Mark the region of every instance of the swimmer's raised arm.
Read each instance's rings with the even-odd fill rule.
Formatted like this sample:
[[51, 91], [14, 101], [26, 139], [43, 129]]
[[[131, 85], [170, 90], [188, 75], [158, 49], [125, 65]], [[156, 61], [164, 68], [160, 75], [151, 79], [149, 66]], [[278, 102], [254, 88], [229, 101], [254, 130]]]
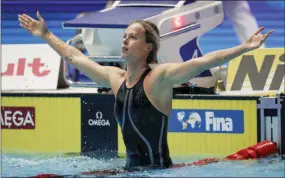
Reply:
[[190, 60], [183, 63], [176, 63], [164, 64], [157, 67], [158, 74], [160, 74], [160, 80], [161, 84], [169, 85], [185, 83], [203, 71], [210, 68], [221, 65], [245, 53], [256, 49], [260, 47], [273, 31], [272, 30], [263, 35], [259, 34], [264, 28], [262, 27], [256, 32], [243, 44], [232, 48], [220, 50], [209, 53], [202, 57]]
[[25, 29], [33, 35], [41, 38], [47, 42], [62, 58], [89, 77], [97, 83], [101, 85], [108, 86], [112, 86], [110, 80], [110, 76], [116, 76], [117, 73], [120, 74], [122, 70], [118, 68], [114, 67], [101, 66], [84, 55], [81, 51], [76, 48], [72, 46], [67, 44], [54, 35], [53, 33], [49, 31], [44, 20], [40, 15], [39, 11], [37, 11], [38, 20], [33, 19], [33, 18], [25, 14], [19, 15], [18, 18], [21, 27]]

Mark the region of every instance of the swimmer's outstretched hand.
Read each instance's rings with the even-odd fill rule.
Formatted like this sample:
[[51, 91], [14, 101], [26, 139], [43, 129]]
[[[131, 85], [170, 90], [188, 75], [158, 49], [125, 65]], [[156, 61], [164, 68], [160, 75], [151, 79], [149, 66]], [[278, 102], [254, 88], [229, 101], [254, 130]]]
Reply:
[[260, 47], [271, 34], [271, 33], [275, 31], [271, 30], [269, 31], [265, 34], [258, 34], [264, 30], [264, 27], [262, 27], [258, 29], [245, 43], [246, 46], [249, 51], [254, 50]]
[[39, 11], [37, 11], [37, 14], [38, 20], [36, 20], [29, 16], [25, 14], [19, 15], [18, 16], [18, 20], [20, 24], [20, 26], [28, 31], [33, 35], [38, 37], [45, 38], [43, 37], [49, 33], [49, 31], [44, 20], [40, 15]]

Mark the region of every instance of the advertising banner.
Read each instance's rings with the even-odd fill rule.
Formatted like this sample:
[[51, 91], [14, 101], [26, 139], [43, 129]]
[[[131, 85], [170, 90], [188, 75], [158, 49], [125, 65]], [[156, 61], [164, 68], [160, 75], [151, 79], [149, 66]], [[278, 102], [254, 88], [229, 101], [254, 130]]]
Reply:
[[258, 140], [258, 128], [257, 103], [258, 97], [253, 97], [215, 96], [200, 96], [182, 95], [180, 96], [175, 96], [172, 102], [173, 109], [169, 119], [168, 132], [168, 138], [170, 150], [173, 155], [209, 154], [222, 155], [226, 155], [248, 146], [255, 144]]
[[168, 131], [171, 132], [185, 132], [206, 133], [235, 133], [240, 134], [244, 133], [244, 110], [201, 110], [179, 109], [173, 109], [170, 118], [171, 118]]
[[79, 153], [81, 150], [80, 142], [81, 138], [81, 131], [80, 127], [81, 123], [80, 118], [80, 98], [70, 97], [51, 97], [32, 94], [30, 96], [21, 94], [17, 96], [7, 96], [7, 94], [2, 94], [1, 121], [1, 137], [2, 150], [9, 152], [11, 150], [14, 152], [18, 151], [23, 152], [32, 152], [55, 153], [61, 152], [64, 153]]
[[60, 63], [60, 58], [58, 54], [50, 47], [46, 44], [14, 44], [12, 45], [2, 45], [2, 57], [1, 76], [2, 82], [1, 89], [4, 90], [51, 90], [57, 89], [58, 78]]
[[115, 99], [113, 95], [101, 94], [86, 94], [81, 97], [81, 145], [82, 151], [80, 152], [86, 153], [90, 152], [94, 155], [102, 156], [107, 157], [116, 157], [118, 148], [117, 127], [118, 126], [114, 115], [113, 107], [114, 105]]
[[258, 91], [267, 92], [284, 92], [284, 85], [285, 65], [284, 48], [269, 48], [265, 49], [258, 49], [240, 56], [230, 62], [228, 70], [227, 82], [226, 91], [235, 91], [254, 92]]
[[1, 129], [35, 129], [35, 117], [36, 119], [35, 112], [35, 108], [33, 107], [8, 107], [2, 106], [1, 109]]
[[281, 99], [282, 99], [281, 104], [282, 104], [281, 115], [281, 154], [283, 159], [285, 159], [285, 96], [282, 96]]

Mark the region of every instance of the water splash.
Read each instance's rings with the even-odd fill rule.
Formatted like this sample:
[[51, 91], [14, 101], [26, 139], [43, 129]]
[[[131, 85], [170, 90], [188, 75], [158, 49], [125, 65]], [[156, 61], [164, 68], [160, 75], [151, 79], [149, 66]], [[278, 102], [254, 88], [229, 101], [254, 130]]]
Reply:
[[[60, 155], [52, 156], [45, 154], [4, 154], [2, 156], [2, 177], [27, 177], [45, 173], [49, 173], [61, 175], [73, 175], [83, 177], [99, 177], [97, 176], [86, 176], [79, 174], [83, 172], [106, 169], [113, 169], [115, 168], [120, 169], [125, 165], [125, 160], [121, 158], [111, 159], [97, 159], [85, 156], [72, 156]], [[268, 158], [256, 160], [234, 161], [225, 161], [202, 166], [191, 166], [180, 168], [176, 168], [160, 170], [145, 170], [137, 172], [120, 174], [111, 177], [130, 177], [134, 178], [155, 177], [284, 177], [284, 161], [279, 157], [271, 157], [273, 158]], [[192, 157], [179, 157], [173, 158], [173, 163], [190, 163], [206, 157]]]

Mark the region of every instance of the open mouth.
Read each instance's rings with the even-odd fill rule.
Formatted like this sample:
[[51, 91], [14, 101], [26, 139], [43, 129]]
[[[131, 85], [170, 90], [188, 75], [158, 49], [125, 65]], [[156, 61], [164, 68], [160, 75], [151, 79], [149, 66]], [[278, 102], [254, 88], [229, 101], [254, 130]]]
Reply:
[[127, 51], [128, 49], [129, 48], [123, 47], [122, 46], [122, 51]]

